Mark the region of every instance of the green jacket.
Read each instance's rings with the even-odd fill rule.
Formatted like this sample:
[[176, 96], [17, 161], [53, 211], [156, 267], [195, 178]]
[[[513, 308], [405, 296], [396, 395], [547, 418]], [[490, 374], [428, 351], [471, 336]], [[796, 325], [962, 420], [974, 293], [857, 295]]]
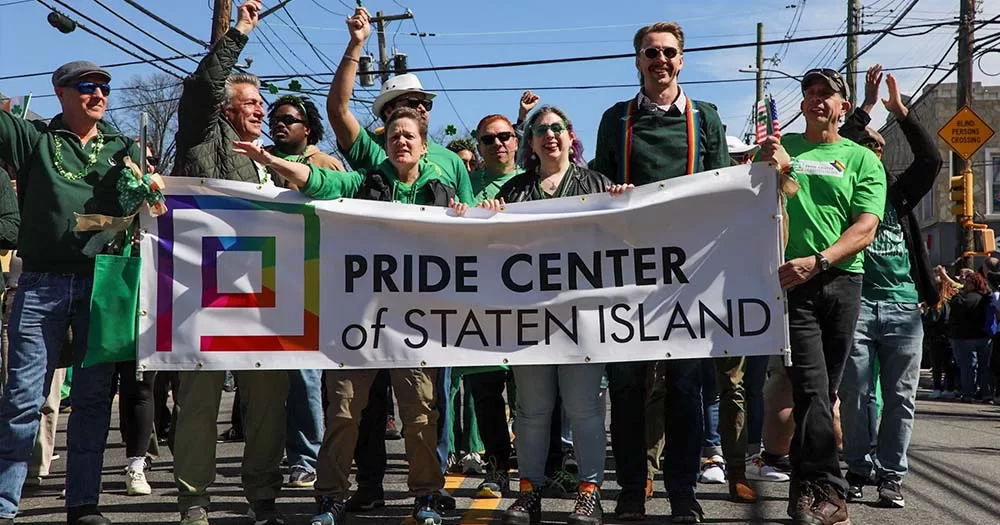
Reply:
[[222, 107], [225, 97], [225, 81], [231, 73], [249, 37], [232, 28], [213, 47], [210, 53], [203, 58], [195, 72], [184, 80], [184, 87], [178, 109], [178, 130], [175, 137], [177, 152], [172, 175], [234, 180], [257, 183], [260, 179], [256, 167], [248, 157], [232, 153], [232, 141], [241, 139], [223, 114]]
[[103, 121], [98, 123], [98, 129], [104, 136], [104, 145], [90, 171], [83, 179], [71, 180], [57, 172], [55, 161], [55, 142], [58, 136], [62, 149], [64, 171], [75, 173], [83, 171], [96, 144], [96, 138], [83, 147], [75, 134], [65, 128], [60, 113], [49, 124], [17, 118], [4, 111], [0, 111], [0, 158], [14, 169], [18, 183], [18, 197], [21, 214], [20, 230], [18, 240], [19, 254], [23, 261], [23, 271], [82, 274], [93, 272], [94, 258], [84, 254], [83, 249], [95, 232], [75, 232], [76, 214], [99, 214], [119, 217], [124, 215], [118, 187], [127, 154], [138, 164], [139, 152], [135, 141]]
[[429, 206], [448, 206], [447, 201], [435, 202], [443, 197], [435, 193], [436, 189], [443, 188], [456, 200], [471, 205], [475, 204], [470, 197], [458, 195], [457, 189], [459, 184], [453, 173], [446, 172], [425, 157], [421, 160], [419, 177], [412, 185], [400, 182], [395, 168], [388, 159], [382, 161], [375, 169], [368, 172], [361, 170], [346, 172], [311, 165], [309, 178], [304, 186], [300, 189], [302, 193], [314, 199], [327, 200], [350, 198], [396, 202]]

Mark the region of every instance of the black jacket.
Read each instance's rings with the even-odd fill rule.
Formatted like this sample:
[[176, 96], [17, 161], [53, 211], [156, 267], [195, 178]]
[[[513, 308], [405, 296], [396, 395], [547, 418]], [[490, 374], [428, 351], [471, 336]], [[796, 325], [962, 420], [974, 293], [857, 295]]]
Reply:
[[[500, 188], [496, 198], [501, 198], [508, 203], [541, 200], [543, 197], [538, 185], [538, 177], [536, 171], [522, 173], [512, 178]], [[577, 196], [604, 192], [612, 183], [607, 177], [596, 171], [577, 166], [572, 166], [569, 173], [564, 176], [570, 178], [567, 182], [568, 186], [564, 196]]]
[[[919, 223], [913, 211], [919, 202], [933, 187], [943, 161], [932, 138], [920, 123], [914, 112], [910, 111], [904, 119], [897, 121], [909, 145], [914, 158], [910, 165], [898, 175], [886, 168], [887, 188], [887, 199], [896, 211], [910, 258], [910, 273], [921, 301], [929, 305], [935, 305], [940, 297], [925, 244], [921, 238]], [[857, 142], [866, 135], [865, 128], [870, 121], [870, 116], [859, 107], [849, 116], [840, 130], [840, 135]]]
[[958, 294], [950, 300], [951, 311], [947, 321], [949, 337], [955, 339], [969, 340], [974, 339], [987, 339], [989, 335], [986, 330], [986, 323], [988, 308], [990, 308], [990, 297], [976, 292], [964, 292]]

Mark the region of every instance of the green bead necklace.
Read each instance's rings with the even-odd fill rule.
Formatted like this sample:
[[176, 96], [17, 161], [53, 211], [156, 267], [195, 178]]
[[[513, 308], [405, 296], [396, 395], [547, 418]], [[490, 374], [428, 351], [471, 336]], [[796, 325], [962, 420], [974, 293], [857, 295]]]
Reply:
[[62, 140], [57, 134], [54, 138], [55, 149], [54, 150], [54, 162], [56, 171], [64, 178], [75, 181], [85, 178], [90, 172], [97, 162], [98, 157], [104, 145], [104, 137], [102, 133], [98, 133], [94, 139], [94, 145], [83, 170], [79, 173], [68, 172], [63, 165], [62, 144]]

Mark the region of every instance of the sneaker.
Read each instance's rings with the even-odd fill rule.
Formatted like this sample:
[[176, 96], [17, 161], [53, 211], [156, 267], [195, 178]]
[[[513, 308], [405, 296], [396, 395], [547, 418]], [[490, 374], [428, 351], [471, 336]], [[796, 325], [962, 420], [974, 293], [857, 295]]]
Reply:
[[485, 469], [485, 465], [479, 453], [472, 452], [464, 455], [460, 461], [461, 469], [461, 473], [466, 474], [482, 474]]
[[275, 500], [270, 499], [259, 500], [251, 501], [248, 515], [255, 525], [285, 525], [284, 518], [277, 512]]
[[905, 508], [905, 501], [902, 495], [901, 490], [900, 482], [896, 480], [884, 479], [879, 482], [878, 487], [878, 499], [876, 504], [881, 507], [892, 508]]
[[497, 468], [493, 463], [488, 468], [483, 482], [479, 484], [475, 498], [488, 498], [492, 499], [499, 498], [503, 498], [503, 493], [509, 490], [509, 473], [502, 469]]
[[317, 498], [318, 508], [317, 514], [311, 518], [310, 525], [343, 525], [346, 520], [346, 514], [345, 503], [341, 500], [322, 496]]
[[434, 496], [422, 496], [415, 499], [412, 516], [417, 525], [440, 525], [442, 518], [437, 508]]
[[601, 504], [600, 492], [599, 488], [596, 484], [589, 482], [581, 482], [579, 487], [573, 511], [569, 515], [567, 519], [567, 525], [601, 525], [603, 522], [603, 512]]
[[[615, 515], [618, 520], [625, 521], [642, 521], [646, 519], [645, 504], [647, 497], [645, 494], [630, 490], [622, 490], [616, 500]], [[651, 488], [651, 484], [647, 482], [647, 487]]]
[[747, 461], [746, 468], [746, 474], [748, 479], [757, 481], [778, 482], [787, 482], [791, 478], [788, 474], [776, 468], [765, 463], [760, 454], [756, 454]]
[[724, 460], [721, 456], [715, 455], [703, 459], [701, 465], [701, 472], [698, 481], [704, 484], [721, 484], [725, 483], [726, 479], [725, 465]]
[[541, 507], [542, 495], [536, 491], [531, 482], [521, 479], [519, 487], [519, 495], [503, 514], [502, 519], [502, 525], [535, 525], [541, 522]]
[[859, 475], [852, 472], [848, 471], [845, 477], [848, 484], [846, 499], [849, 502], [860, 501], [863, 497], [863, 488], [868, 482], [868, 477]]
[[813, 484], [812, 497], [812, 504], [803, 510], [795, 521], [812, 525], [850, 525], [850, 520], [848, 514], [847, 503], [834, 487], [821, 484]]
[[225, 431], [220, 434], [217, 439], [217, 442], [221, 443], [230, 442], [244, 442], [244, 435], [235, 428], [231, 427]]
[[384, 492], [381, 486], [377, 487], [359, 486], [355, 492], [347, 501], [345, 505], [346, 512], [364, 512], [385, 506]]
[[107, 518], [101, 515], [96, 504], [94, 505], [85, 505], [69, 508], [67, 510], [67, 524], [72, 525], [110, 525], [112, 522]]
[[671, 515], [671, 523], [700, 523], [704, 517], [704, 512], [694, 493], [686, 497], [670, 497]]
[[144, 472], [130, 469], [126, 473], [125, 483], [127, 491], [127, 495], [132, 496], [146, 496], [151, 495], [152, 491], [150, 486], [146, 479]]
[[180, 525], [209, 525], [207, 514], [207, 509], [204, 507], [197, 506], [186, 509], [181, 515]]
[[941, 390], [933, 390], [929, 396], [929, 399], [933, 400], [937, 400], [942, 398], [944, 394]]
[[449, 453], [447, 460], [446, 471], [452, 473], [461, 473], [462, 469], [462, 464], [458, 459], [455, 453]]
[[758, 501], [758, 496], [755, 490], [750, 485], [746, 478], [737, 478], [734, 474], [733, 479], [729, 479], [729, 492], [731, 501], [738, 503], [754, 503]]
[[297, 488], [310, 488], [314, 486], [317, 476], [315, 472], [309, 470], [302, 466], [297, 465], [292, 467], [291, 467], [287, 484], [287, 486]]
[[548, 479], [544, 491], [546, 496], [557, 498], [568, 498], [576, 496], [578, 487], [580, 482], [578, 477], [574, 474], [564, 469], [560, 469], [554, 473], [552, 477]]
[[574, 474], [578, 474], [579, 469], [575, 454], [574, 446], [563, 443], [562, 447], [563, 455], [562, 468], [565, 470]]
[[440, 511], [452, 511], [456, 509], [456, 500], [445, 488], [441, 488], [434, 496], [434, 506]]
[[396, 428], [395, 420], [393, 416], [388, 416], [386, 420], [385, 439], [388, 440], [397, 440], [402, 439], [402, 435], [400, 431]]

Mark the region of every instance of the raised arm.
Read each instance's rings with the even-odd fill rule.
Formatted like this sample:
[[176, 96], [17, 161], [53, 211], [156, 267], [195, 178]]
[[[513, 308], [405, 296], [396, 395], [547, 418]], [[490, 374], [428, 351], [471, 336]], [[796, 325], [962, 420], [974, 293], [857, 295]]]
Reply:
[[337, 139], [338, 146], [343, 150], [347, 150], [353, 145], [361, 131], [361, 125], [355, 116], [350, 112], [349, 103], [352, 96], [360, 58], [364, 44], [371, 33], [370, 16], [366, 8], [360, 6], [347, 21], [350, 40], [331, 84], [327, 100], [327, 109], [329, 121]]
[[896, 118], [913, 154], [913, 161], [898, 178], [891, 191], [900, 193], [902, 207], [896, 211], [901, 214], [913, 209], [922, 198], [931, 190], [943, 164], [943, 160], [932, 137], [903, 103], [895, 77], [889, 74], [886, 81], [889, 92], [889, 98], [882, 101], [886, 108]]

